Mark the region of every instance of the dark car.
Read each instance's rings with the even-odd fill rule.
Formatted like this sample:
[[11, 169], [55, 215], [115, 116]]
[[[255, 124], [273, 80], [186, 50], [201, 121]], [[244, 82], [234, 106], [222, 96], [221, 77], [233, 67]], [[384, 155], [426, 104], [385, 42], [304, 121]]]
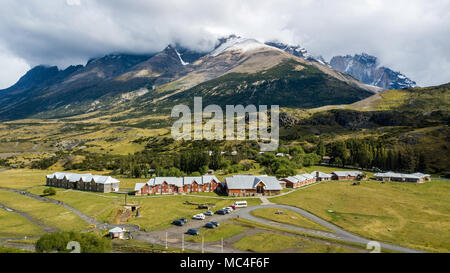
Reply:
[[217, 227], [215, 224], [212, 223], [209, 223], [205, 224], [205, 227], [208, 228], [213, 229]]
[[184, 222], [182, 223], [186, 223], [189, 221], [185, 218], [181, 218], [180, 221]]
[[178, 226], [182, 226], [186, 223], [184, 221], [180, 220], [176, 220], [171, 223], [174, 225]]
[[220, 226], [220, 223], [218, 222], [209, 222], [212, 224], [216, 226], [216, 227]]
[[187, 232], [187, 234], [196, 236], [200, 235], [200, 232], [198, 230], [194, 229], [189, 229]]
[[216, 211], [216, 214], [223, 215], [228, 214], [223, 210], [220, 210]]

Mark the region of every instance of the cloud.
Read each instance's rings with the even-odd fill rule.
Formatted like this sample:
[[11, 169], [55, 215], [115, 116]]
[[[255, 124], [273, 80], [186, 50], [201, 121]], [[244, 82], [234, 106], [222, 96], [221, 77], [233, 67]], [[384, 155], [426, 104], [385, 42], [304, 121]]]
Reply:
[[14, 84], [17, 80], [19, 76], [25, 74], [30, 68], [26, 61], [13, 55], [0, 47], [0, 58], [1, 62], [0, 69], [0, 89], [9, 87]]
[[81, 0], [66, 0], [67, 5], [72, 6], [77, 6], [81, 5]]
[[[382, 0], [280, 0], [276, 1], [248, 0], [198, 0], [194, 1], [182, 0], [150, 1], [128, 0], [61, 0], [49, 1], [27, 0], [3, 0], [0, 4], [0, 45], [5, 48], [9, 59], [24, 60], [28, 65], [49, 64], [63, 67], [73, 64], [85, 63], [89, 58], [113, 52], [147, 53], [162, 50], [168, 43], [178, 43], [197, 50], [205, 50], [213, 47], [217, 37], [232, 33], [264, 40], [275, 39], [304, 46], [314, 55], [323, 55], [327, 60], [335, 55], [350, 54], [365, 52], [378, 56], [381, 63], [405, 74], [422, 85], [440, 84], [450, 81], [450, 30], [450, 1], [400, 0], [396, 1]], [[10, 77], [18, 78], [20, 74], [0, 73], [0, 83], [11, 82]]]

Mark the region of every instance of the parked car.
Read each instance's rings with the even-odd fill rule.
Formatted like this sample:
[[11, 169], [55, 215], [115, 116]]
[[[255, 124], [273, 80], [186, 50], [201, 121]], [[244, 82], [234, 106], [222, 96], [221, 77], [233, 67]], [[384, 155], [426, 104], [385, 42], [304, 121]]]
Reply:
[[220, 226], [220, 223], [218, 222], [209, 222], [212, 224], [216, 226], [216, 227]]
[[204, 220], [206, 218], [204, 214], [196, 214], [198, 215], [194, 215], [193, 218], [193, 219], [200, 220]]
[[230, 213], [234, 210], [230, 207], [227, 207], [222, 209], [226, 211], [226, 213]]
[[203, 213], [204, 215], [209, 216], [213, 216], [214, 214], [214, 212], [212, 211], [205, 211], [207, 212]]
[[215, 212], [217, 213], [215, 214], [222, 215], [228, 214], [223, 210], [219, 210]]
[[217, 227], [217, 226], [212, 223], [209, 223], [205, 224], [205, 227], [208, 228], [213, 229]]
[[171, 223], [174, 225], [178, 226], [182, 226], [186, 223], [185, 222], [180, 220], [176, 220]]
[[194, 229], [189, 229], [187, 232], [187, 234], [196, 236], [200, 235], [200, 232], [198, 230]]
[[181, 218], [180, 221], [184, 221], [182, 222], [186, 223], [189, 221], [185, 218]]

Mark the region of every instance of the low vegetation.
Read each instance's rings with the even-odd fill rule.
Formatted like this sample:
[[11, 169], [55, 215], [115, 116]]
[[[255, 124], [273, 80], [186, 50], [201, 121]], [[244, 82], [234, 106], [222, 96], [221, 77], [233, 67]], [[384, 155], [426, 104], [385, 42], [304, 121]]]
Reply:
[[325, 244], [321, 242], [305, 239], [298, 236], [287, 235], [271, 232], [263, 232], [245, 237], [232, 245], [239, 249], [254, 252], [284, 252], [282, 251], [290, 252], [313, 253], [330, 253], [355, 252], [343, 247], [330, 244]]
[[258, 209], [251, 212], [252, 215], [257, 217], [266, 219], [272, 221], [297, 226], [311, 229], [327, 231], [328, 232], [332, 232], [332, 231], [313, 222], [299, 214], [292, 211], [286, 209], [268, 208], [264, 208], [262, 209]]
[[106, 253], [110, 251], [112, 247], [110, 239], [103, 237], [97, 234], [91, 233], [67, 232], [55, 232], [57, 233], [47, 234], [42, 236], [36, 243], [36, 252], [47, 252], [69, 253], [74, 251], [73, 247], [68, 247], [69, 242], [75, 242], [79, 243], [80, 247], [80, 253]]
[[14, 212], [9, 212], [0, 208], [0, 219], [1, 225], [0, 234], [0, 238], [22, 238], [26, 236], [28, 237], [33, 236], [41, 236], [44, 232], [39, 226], [31, 222], [24, 217]]
[[87, 225], [79, 216], [67, 209], [55, 204], [46, 203], [33, 199], [33, 198], [9, 191], [0, 190], [0, 199], [2, 204], [14, 210], [17, 210], [26, 213], [34, 219], [45, 225], [62, 230], [71, 231], [75, 231], [85, 229]]
[[324, 182], [315, 186], [283, 196], [271, 199], [272, 202], [300, 207], [351, 232], [361, 235], [367, 238], [432, 252], [448, 252], [450, 248], [450, 238], [449, 233], [445, 231], [450, 229], [450, 209], [448, 198], [450, 191], [450, 184], [446, 181], [434, 181], [423, 184], [399, 183], [394, 182], [382, 183], [373, 181], [363, 182], [358, 186], [352, 186], [352, 182]]

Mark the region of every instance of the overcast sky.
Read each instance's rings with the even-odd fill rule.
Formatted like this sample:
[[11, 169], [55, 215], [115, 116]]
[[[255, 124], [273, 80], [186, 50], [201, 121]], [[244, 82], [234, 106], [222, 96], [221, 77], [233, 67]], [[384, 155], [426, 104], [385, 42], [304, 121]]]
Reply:
[[314, 55], [322, 55], [328, 61], [332, 56], [365, 52], [377, 56], [381, 64], [402, 72], [422, 86], [442, 84], [450, 81], [450, 0], [444, 0], [279, 0], [275, 1], [253, 0], [180, 0], [176, 1], [103, 0], [1, 0], [0, 5], [0, 89], [12, 84], [31, 67], [40, 64], [57, 65], [63, 68], [71, 64], [85, 64], [89, 58], [115, 52], [126, 52], [147, 53], [162, 50], [167, 44], [176, 42], [195, 49], [205, 49], [212, 48], [217, 37], [233, 33], [265, 41], [274, 39], [303, 46]]

